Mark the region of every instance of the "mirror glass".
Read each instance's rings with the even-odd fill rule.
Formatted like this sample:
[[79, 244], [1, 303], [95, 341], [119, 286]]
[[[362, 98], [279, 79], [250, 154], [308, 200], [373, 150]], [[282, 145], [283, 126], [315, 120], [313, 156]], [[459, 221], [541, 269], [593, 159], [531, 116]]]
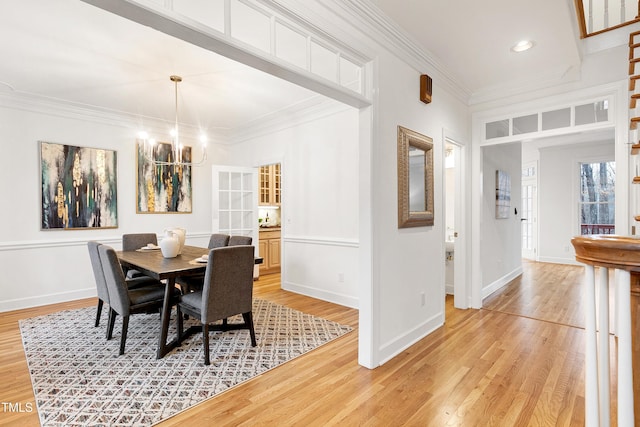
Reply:
[[414, 146], [410, 146], [409, 151], [409, 208], [410, 212], [420, 212], [426, 210], [425, 165], [426, 154], [425, 151]]
[[433, 200], [433, 148], [432, 139], [402, 126], [398, 126], [398, 224], [399, 228], [426, 226], [434, 225]]

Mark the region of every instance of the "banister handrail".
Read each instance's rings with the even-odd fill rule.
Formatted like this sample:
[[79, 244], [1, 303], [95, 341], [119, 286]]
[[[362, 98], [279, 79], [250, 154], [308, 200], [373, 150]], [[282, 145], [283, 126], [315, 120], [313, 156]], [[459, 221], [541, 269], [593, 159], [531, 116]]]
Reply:
[[[621, 2], [620, 19], [615, 21], [610, 24], [609, 19], [610, 15], [608, 11], [608, 0], [594, 0], [604, 2], [605, 6], [603, 9], [605, 15], [602, 20], [606, 25], [602, 28], [593, 29], [593, 15], [591, 12], [591, 19], [587, 20], [584, 2], [589, 0], [574, 0], [579, 29], [581, 38], [585, 38], [594, 36], [623, 27], [635, 23], [640, 22], [640, 1], [637, 2], [636, 15], [633, 17], [626, 17], [626, 10], [624, 9], [625, 1]], [[590, 21], [589, 25], [586, 23]]]
[[626, 236], [606, 234], [599, 235], [577, 236], [570, 241], [574, 247], [576, 260], [585, 264], [615, 268], [630, 271], [640, 271], [640, 238], [631, 236]]

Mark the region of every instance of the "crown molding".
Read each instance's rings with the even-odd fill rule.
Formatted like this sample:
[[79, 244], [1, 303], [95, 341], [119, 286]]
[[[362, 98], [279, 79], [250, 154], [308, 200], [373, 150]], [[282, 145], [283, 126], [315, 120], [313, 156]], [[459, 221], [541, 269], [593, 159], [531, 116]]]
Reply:
[[[167, 125], [173, 125], [173, 122], [153, 117], [112, 110], [97, 106], [78, 103], [61, 99], [41, 96], [25, 92], [0, 90], [0, 108], [7, 108], [61, 118], [79, 120], [130, 129], [133, 139], [142, 128], [152, 133], [162, 134], [166, 133]], [[187, 137], [196, 139], [200, 133], [197, 127], [184, 123], [179, 123], [182, 133]], [[226, 140], [229, 130], [220, 128], [211, 130], [212, 137]]]
[[274, 112], [260, 119], [252, 121], [241, 128], [237, 128], [229, 132], [228, 137], [228, 144], [234, 144], [239, 143], [283, 130], [289, 128], [313, 121], [351, 109], [352, 107], [321, 96], [315, 96], [282, 110]]
[[[49, 98], [22, 92], [4, 92], [0, 90], [0, 108], [7, 108], [67, 119], [87, 121], [116, 127], [129, 129], [133, 139], [142, 128], [152, 134], [161, 134], [166, 133], [167, 125], [172, 123], [161, 119], [105, 109], [100, 107], [81, 104], [59, 99]], [[278, 111], [274, 111], [258, 119], [254, 120], [236, 128], [217, 128], [210, 132], [209, 136], [214, 144], [229, 145], [241, 142], [308, 122], [352, 108], [344, 104], [322, 96], [318, 95]], [[188, 124], [180, 123], [182, 134], [187, 137], [196, 139], [199, 134], [197, 127]]]

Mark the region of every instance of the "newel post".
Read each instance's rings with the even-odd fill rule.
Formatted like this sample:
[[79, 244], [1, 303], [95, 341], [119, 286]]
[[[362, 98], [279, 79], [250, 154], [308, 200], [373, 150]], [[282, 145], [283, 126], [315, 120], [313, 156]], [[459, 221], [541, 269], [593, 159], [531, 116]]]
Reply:
[[[585, 362], [585, 396], [586, 426], [609, 426], [611, 421], [610, 406], [609, 353], [609, 270], [613, 268], [616, 272], [616, 300], [617, 364], [617, 416], [618, 426], [634, 426], [634, 391], [633, 387], [632, 342], [630, 283], [632, 271], [640, 271], [640, 239], [632, 237], [609, 235], [576, 236], [572, 241], [576, 254], [576, 260], [585, 264], [585, 331], [586, 335]], [[598, 280], [595, 274], [595, 267], [599, 268]]]

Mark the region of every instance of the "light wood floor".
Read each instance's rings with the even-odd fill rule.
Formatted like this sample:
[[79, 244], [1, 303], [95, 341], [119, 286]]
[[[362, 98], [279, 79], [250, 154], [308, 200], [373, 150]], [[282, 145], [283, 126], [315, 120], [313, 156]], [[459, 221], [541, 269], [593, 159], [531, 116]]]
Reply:
[[[160, 426], [258, 426], [401, 426], [584, 426], [584, 332], [581, 328], [581, 267], [526, 263], [524, 277], [515, 281], [498, 294], [491, 296], [483, 310], [456, 310], [451, 298], [447, 299], [445, 325], [378, 369], [369, 370], [357, 364], [357, 330], [337, 340], [163, 422]], [[95, 300], [80, 301], [0, 314], [0, 367], [2, 374], [0, 401], [35, 405], [17, 322], [21, 319], [69, 308], [93, 305]], [[280, 275], [268, 275], [256, 282], [255, 295], [306, 312], [357, 327], [358, 311], [280, 290]], [[0, 406], [0, 425], [39, 425], [36, 413], [9, 413]], [[615, 415], [615, 400], [611, 410]]]

